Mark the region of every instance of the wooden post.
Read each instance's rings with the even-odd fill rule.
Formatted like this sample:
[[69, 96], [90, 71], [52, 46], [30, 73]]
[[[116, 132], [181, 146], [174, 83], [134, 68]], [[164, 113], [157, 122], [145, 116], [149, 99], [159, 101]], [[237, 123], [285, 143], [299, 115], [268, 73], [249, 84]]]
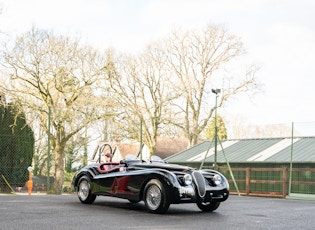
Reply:
[[250, 190], [250, 168], [247, 167], [246, 170], [246, 195], [249, 196]]
[[287, 181], [287, 169], [285, 166], [283, 169], [283, 190], [282, 188], [283, 193], [282, 194], [284, 199], [286, 197], [286, 193]]

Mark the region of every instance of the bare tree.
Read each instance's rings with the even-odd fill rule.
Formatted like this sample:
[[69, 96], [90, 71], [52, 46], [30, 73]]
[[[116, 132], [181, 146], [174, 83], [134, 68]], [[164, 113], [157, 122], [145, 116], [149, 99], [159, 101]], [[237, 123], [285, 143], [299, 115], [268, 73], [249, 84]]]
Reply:
[[132, 134], [139, 134], [140, 119], [143, 121], [143, 130], [145, 141], [153, 154], [156, 143], [156, 137], [162, 133], [161, 127], [170, 129], [166, 124], [175, 126], [183, 131], [189, 140], [190, 145], [196, 144], [201, 133], [205, 130], [216, 107], [210, 102], [211, 89], [219, 83], [227, 82], [228, 86], [223, 88], [218, 103], [219, 108], [233, 95], [243, 92], [249, 92], [257, 87], [255, 76], [256, 69], [250, 68], [239, 81], [219, 75], [218, 71], [225, 67], [230, 61], [243, 53], [243, 46], [239, 38], [230, 34], [223, 28], [210, 25], [201, 31], [193, 30], [184, 32], [174, 31], [168, 38], [150, 43], [140, 56], [124, 56], [108, 64], [110, 71], [115, 70], [111, 85], [122, 108], [119, 118], [125, 133]]
[[267, 124], [269, 125], [259, 126], [253, 126], [247, 131], [251, 132], [250, 131], [252, 132], [251, 137], [257, 138], [261, 138], [280, 137], [288, 137], [291, 135], [291, 131], [292, 131], [290, 126], [283, 124]]
[[291, 123], [285, 124], [268, 124], [262, 125], [250, 123], [247, 120], [247, 119], [241, 116], [237, 116], [227, 122], [230, 131], [229, 136], [230, 139], [255, 138], [265, 138], [284, 137], [288, 137], [290, 136], [292, 131], [292, 127], [290, 127]]
[[[55, 180], [54, 189], [57, 194], [61, 193], [64, 180], [64, 169], [65, 147], [68, 141], [81, 130], [93, 122], [100, 119], [106, 115], [106, 110], [100, 108], [110, 108], [110, 104], [106, 92], [97, 91], [99, 85], [104, 85], [106, 77], [101, 70], [105, 64], [103, 56], [90, 47], [82, 46], [78, 40], [71, 40], [62, 36], [55, 36], [50, 32], [33, 29], [31, 31], [17, 38], [12, 46], [8, 45], [3, 54], [4, 66], [8, 68], [10, 80], [9, 85], [5, 86], [1, 86], [1, 90], [5, 91], [6, 95], [10, 95], [11, 99], [20, 104], [21, 108], [34, 118], [38, 120], [40, 125], [50, 137], [53, 154], [55, 157]], [[51, 110], [51, 130], [47, 130], [47, 122], [49, 107]]]
[[[211, 104], [209, 98], [211, 98], [211, 88], [217, 88], [217, 84], [224, 82], [224, 76], [219, 76], [219, 70], [225, 67], [230, 61], [243, 53], [243, 45], [239, 38], [228, 33], [226, 29], [214, 25], [210, 25], [201, 30], [192, 30], [183, 32], [176, 30], [168, 37], [165, 44], [167, 59], [167, 64], [172, 75], [171, 83], [174, 91], [178, 92], [178, 98], [173, 101], [173, 117], [170, 123], [182, 129], [186, 134], [191, 146], [197, 143], [199, 136], [204, 130], [213, 114], [216, 105]], [[229, 86], [223, 89], [217, 105], [219, 108], [232, 96], [239, 93], [250, 91], [258, 86], [255, 77], [256, 70], [251, 68], [239, 81], [233, 81], [229, 80]]]
[[229, 139], [236, 139], [247, 138], [251, 137], [252, 133], [252, 129], [253, 127], [252, 125], [248, 123], [246, 118], [238, 115], [237, 115], [233, 117], [233, 119], [226, 120], [227, 125], [228, 135]]
[[163, 121], [163, 114], [166, 113], [167, 103], [172, 97], [172, 91], [168, 89], [169, 84], [168, 79], [168, 72], [164, 65], [165, 65], [165, 55], [159, 51], [163, 50], [159, 47], [160, 43], [152, 43], [146, 47], [143, 53], [138, 56], [130, 56], [124, 55], [116, 63], [116, 67], [119, 72], [120, 77], [111, 78], [112, 82], [112, 88], [115, 92], [117, 96], [118, 102], [121, 106], [122, 112], [117, 118], [123, 126], [124, 132], [127, 132], [134, 139], [139, 139], [140, 126], [142, 123], [143, 137], [143, 142], [148, 145], [151, 154], [155, 152], [156, 143], [160, 128]]

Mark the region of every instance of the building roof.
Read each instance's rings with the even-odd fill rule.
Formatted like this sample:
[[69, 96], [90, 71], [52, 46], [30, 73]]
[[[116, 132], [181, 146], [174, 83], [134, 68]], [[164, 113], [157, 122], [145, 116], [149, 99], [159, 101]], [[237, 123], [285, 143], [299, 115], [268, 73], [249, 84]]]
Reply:
[[[174, 138], [158, 137], [157, 139], [155, 155], [156, 155], [162, 158], [165, 158], [181, 151], [188, 148], [188, 140], [185, 138]], [[126, 141], [117, 141], [111, 142], [109, 143], [115, 151], [114, 157], [115, 156], [114, 160], [118, 161], [125, 158], [127, 154], [131, 154], [136, 155], [139, 153], [140, 148], [140, 144], [138, 141], [128, 140]], [[147, 146], [144, 146], [142, 150], [142, 154], [149, 154], [149, 150]], [[109, 152], [108, 151], [107, 147], [102, 151], [105, 153]], [[100, 141], [98, 145], [104, 144], [105, 142]]]
[[[252, 139], [239, 139], [218, 141], [217, 150], [217, 162], [220, 163], [228, 162], [237, 163], [266, 162], [268, 163], [291, 162], [291, 151], [292, 153], [292, 162], [315, 162], [315, 137], [295, 137], [293, 138], [274, 138]], [[206, 156], [205, 162], [214, 162], [214, 141], [205, 141], [203, 142], [183, 151], [166, 158], [164, 159], [168, 162], [173, 163], [202, 162]]]

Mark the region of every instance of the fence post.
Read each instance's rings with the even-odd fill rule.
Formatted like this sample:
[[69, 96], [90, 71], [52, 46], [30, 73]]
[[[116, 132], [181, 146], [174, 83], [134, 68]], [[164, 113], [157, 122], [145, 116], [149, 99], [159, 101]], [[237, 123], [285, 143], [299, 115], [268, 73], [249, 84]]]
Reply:
[[246, 196], [249, 196], [250, 190], [250, 169], [248, 166], [246, 169]]
[[283, 194], [283, 198], [287, 197], [286, 196], [286, 192], [287, 182], [287, 169], [285, 166], [283, 169], [283, 190], [282, 188]]

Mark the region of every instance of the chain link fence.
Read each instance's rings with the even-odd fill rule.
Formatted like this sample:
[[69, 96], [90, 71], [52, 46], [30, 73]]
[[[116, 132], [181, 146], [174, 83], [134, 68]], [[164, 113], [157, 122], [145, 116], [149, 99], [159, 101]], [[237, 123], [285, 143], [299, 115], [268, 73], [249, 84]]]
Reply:
[[28, 148], [34, 149], [32, 147], [34, 143], [30, 143], [29, 136], [17, 135], [11, 136], [3, 134], [0, 134], [0, 193], [13, 193], [19, 191], [21, 191], [29, 177], [28, 167], [32, 165], [32, 155], [28, 154]]
[[288, 194], [291, 195], [295, 194], [300, 195], [311, 195], [315, 197], [315, 143], [315, 122], [292, 122], [291, 126], [292, 128], [292, 138], [307, 137], [311, 138], [305, 138], [305, 144], [302, 146], [298, 146], [298, 142], [295, 142], [292, 146], [292, 153], [289, 171], [289, 179]]
[[[304, 146], [297, 149], [295, 145], [299, 142], [292, 143], [292, 162], [278, 163], [274, 165], [274, 168], [287, 167], [287, 193], [315, 195], [315, 186], [314, 182], [315, 174], [315, 149], [312, 147], [315, 140], [315, 122], [291, 122], [293, 123], [267, 125], [258, 129], [260, 136], [252, 136], [252, 138], [272, 138], [281, 137], [292, 138], [309, 137]], [[27, 154], [22, 151], [27, 151], [23, 148], [16, 148], [16, 146], [31, 146], [29, 134], [25, 133], [17, 133], [13, 142], [12, 138], [0, 130], [0, 140], [0, 193], [23, 192], [27, 191], [26, 183], [28, 179], [29, 175], [27, 168], [31, 165], [36, 168], [46, 167], [47, 162], [42, 162], [38, 166], [35, 159], [36, 153], [34, 155], [31, 163], [26, 163]], [[274, 181], [270, 184], [261, 184], [251, 185], [250, 189], [262, 192], [266, 190], [282, 192], [283, 186], [276, 181], [283, 181], [283, 175], [281, 171], [264, 171], [262, 172], [250, 171], [250, 178], [255, 178], [261, 181], [265, 181], [269, 180]], [[47, 192], [47, 177], [44, 175], [33, 175], [33, 192]], [[236, 180], [246, 180], [246, 171], [235, 171]], [[240, 190], [246, 190], [246, 184], [239, 183]], [[52, 185], [54, 179], [52, 176], [49, 181]], [[303, 156], [305, 160], [302, 163], [299, 159]], [[266, 168], [263, 165], [259, 168]], [[46, 173], [45, 168], [42, 172]], [[40, 153], [44, 155], [48, 153]], [[231, 187], [233, 190], [233, 183]]]
[[14, 192], [23, 188], [28, 178], [28, 172], [27, 168], [31, 166], [34, 152], [34, 144], [35, 140], [33, 131], [27, 124], [24, 114], [22, 114], [13, 106], [10, 105], [0, 106], [0, 192]]
[[[26, 193], [27, 191], [27, 182], [29, 178], [29, 173], [27, 169], [19, 168], [14, 168], [0, 167], [0, 193]], [[37, 193], [46, 192], [47, 190], [47, 181], [46, 176], [32, 176], [33, 185], [32, 188], [32, 192]], [[18, 180], [15, 178], [20, 177], [23, 175], [24, 179], [20, 179]], [[51, 177], [52, 182], [53, 181], [53, 177]]]
[[[238, 186], [242, 193], [247, 194], [259, 194], [263, 195], [284, 197], [289, 196], [310, 198], [315, 196], [315, 122], [290, 122], [292, 123], [270, 124], [259, 126], [246, 127], [249, 132], [240, 139], [283, 139], [292, 140], [290, 145], [285, 147], [287, 149], [279, 149], [277, 161], [273, 162], [256, 162], [252, 164], [249, 162], [245, 163], [231, 164], [234, 176]], [[231, 176], [226, 168], [223, 172], [231, 182], [231, 190], [236, 191], [237, 189], [232, 182]]]

